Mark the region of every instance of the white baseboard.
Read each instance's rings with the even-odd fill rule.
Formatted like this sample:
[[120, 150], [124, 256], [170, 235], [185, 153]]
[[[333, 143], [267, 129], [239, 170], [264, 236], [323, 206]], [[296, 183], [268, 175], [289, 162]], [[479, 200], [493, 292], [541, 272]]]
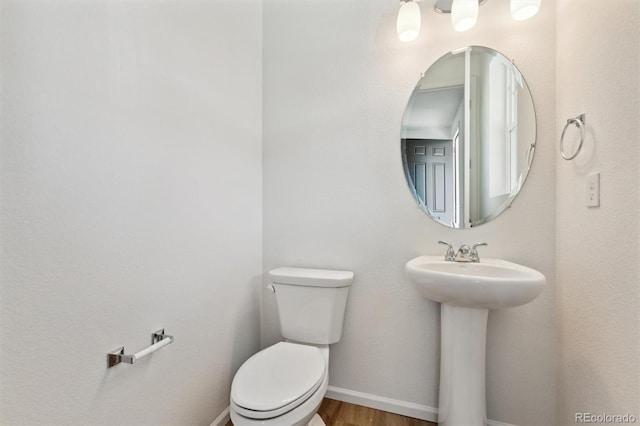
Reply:
[[[432, 422], [437, 423], [438, 409], [433, 407], [388, 398], [379, 396], [332, 386], [328, 386], [326, 397], [337, 400], [355, 404], [380, 410], [402, 415]], [[491, 420], [487, 420], [487, 426], [516, 426], [509, 424]]]
[[487, 423], [488, 426], [516, 426], [506, 423], [492, 420], [488, 420]]
[[229, 422], [230, 418], [230, 409], [228, 406], [212, 423], [210, 426], [224, 426]]
[[[329, 386], [325, 396], [328, 398], [372, 408], [406, 416], [437, 423], [438, 412], [437, 408], [379, 396], [332, 386]], [[210, 426], [224, 426], [230, 421], [230, 410], [228, 406], [212, 423]], [[487, 426], [516, 426], [514, 425], [492, 420], [487, 420]]]
[[327, 389], [326, 397], [346, 402], [364, 406], [380, 410], [402, 415], [432, 422], [437, 422], [437, 409], [429, 406], [412, 403], [369, 394], [331, 386]]

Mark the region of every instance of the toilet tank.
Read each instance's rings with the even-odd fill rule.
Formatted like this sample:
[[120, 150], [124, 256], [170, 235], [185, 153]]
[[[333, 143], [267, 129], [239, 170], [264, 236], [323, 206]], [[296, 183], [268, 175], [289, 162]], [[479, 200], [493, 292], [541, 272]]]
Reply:
[[303, 343], [320, 344], [330, 344], [338, 342], [341, 338], [345, 310], [348, 293], [354, 274], [350, 271], [343, 271], [286, 267], [282, 267], [270, 271], [269, 276], [274, 288], [278, 308], [282, 337]]

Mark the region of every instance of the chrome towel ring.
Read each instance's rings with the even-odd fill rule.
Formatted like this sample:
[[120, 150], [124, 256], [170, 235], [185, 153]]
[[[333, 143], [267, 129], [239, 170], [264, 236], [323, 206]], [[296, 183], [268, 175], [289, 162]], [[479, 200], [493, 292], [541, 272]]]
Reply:
[[[560, 147], [560, 152], [563, 159], [567, 160], [571, 160], [575, 158], [580, 152], [584, 141], [585, 135], [585, 114], [583, 113], [576, 117], [568, 119], [561, 136]], [[565, 134], [568, 128], [571, 124], [575, 124], [580, 130], [580, 142], [577, 148], [573, 154], [569, 155], [565, 154], [564, 149], [564, 140]]]

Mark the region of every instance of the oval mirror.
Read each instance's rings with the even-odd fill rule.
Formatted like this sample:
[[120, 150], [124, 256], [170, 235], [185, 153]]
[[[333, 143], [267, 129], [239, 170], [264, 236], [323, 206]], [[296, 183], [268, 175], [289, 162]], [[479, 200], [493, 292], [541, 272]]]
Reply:
[[536, 121], [532, 97], [523, 76], [507, 57], [487, 47], [471, 46], [447, 54], [438, 59], [420, 78], [410, 98], [403, 117], [401, 133], [402, 156], [406, 180], [416, 201], [425, 213], [438, 222], [451, 228], [470, 228], [488, 222], [504, 211], [512, 202], [522, 187], [532, 162], [535, 149]]

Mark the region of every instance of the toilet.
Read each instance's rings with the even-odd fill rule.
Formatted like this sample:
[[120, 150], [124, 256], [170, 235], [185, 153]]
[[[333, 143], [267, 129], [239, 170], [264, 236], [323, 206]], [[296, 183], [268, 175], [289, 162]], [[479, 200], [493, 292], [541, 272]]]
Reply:
[[280, 320], [281, 333], [285, 340], [260, 351], [247, 360], [239, 369], [233, 379], [230, 398], [230, 414], [234, 426], [325, 426], [317, 412], [326, 392], [328, 384], [329, 345], [339, 341], [342, 333], [344, 315], [349, 288], [353, 279], [353, 272], [316, 269], [281, 267], [270, 271], [269, 276], [276, 299]]

